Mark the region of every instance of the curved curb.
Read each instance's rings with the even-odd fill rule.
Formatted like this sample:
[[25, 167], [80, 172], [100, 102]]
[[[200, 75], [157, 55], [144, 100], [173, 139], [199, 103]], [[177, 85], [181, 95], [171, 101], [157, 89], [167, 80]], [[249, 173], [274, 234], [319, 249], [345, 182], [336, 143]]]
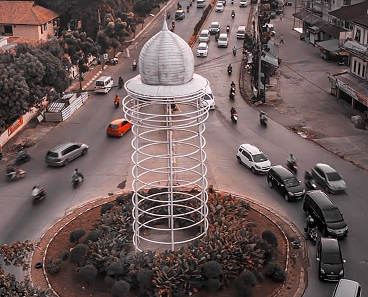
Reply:
[[[42, 252], [42, 270], [43, 276], [47, 285], [47, 289], [51, 291], [55, 296], [60, 297], [52, 287], [47, 276], [46, 269], [46, 258], [48, 249], [51, 243], [64, 227], [79, 217], [87, 212], [104, 204], [115, 200], [117, 195], [131, 194], [132, 190], [125, 190], [109, 196], [95, 198], [94, 200], [85, 203], [71, 210], [63, 217], [58, 220], [46, 231], [42, 235], [37, 245], [38, 246], [48, 233], [59, 224], [61, 224], [48, 240], [45, 248]], [[224, 191], [212, 190], [216, 192], [232, 195], [237, 198], [245, 200], [251, 205], [252, 209], [268, 219], [278, 228], [285, 238], [286, 244], [286, 255], [285, 272], [287, 273], [291, 258], [290, 245], [289, 239], [286, 233], [275, 220], [263, 212], [268, 211], [289, 228], [289, 232], [291, 231], [300, 242], [305, 243], [301, 246], [303, 257], [307, 258], [306, 247], [304, 238], [292, 222], [281, 216], [268, 206], [261, 204], [254, 198], [245, 196], [235, 193]], [[299, 274], [299, 285], [297, 290], [292, 297], [299, 297], [303, 295], [306, 287], [307, 279], [303, 265]], [[34, 267], [33, 262], [39, 262], [33, 258], [34, 251], [31, 256], [31, 267], [29, 276], [32, 282], [32, 274]], [[280, 295], [281, 291], [284, 289], [287, 282], [285, 281], [280, 289], [271, 296], [276, 297]]]

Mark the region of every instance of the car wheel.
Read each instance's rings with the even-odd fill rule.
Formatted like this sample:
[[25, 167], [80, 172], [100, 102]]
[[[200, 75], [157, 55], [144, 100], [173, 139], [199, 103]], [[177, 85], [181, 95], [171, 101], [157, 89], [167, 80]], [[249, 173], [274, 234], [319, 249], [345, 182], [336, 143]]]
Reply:
[[63, 164], [64, 166], [68, 165], [69, 161], [70, 160], [66, 159]]
[[326, 193], [329, 193], [330, 191], [328, 187], [329, 186], [325, 186], [325, 189]]
[[251, 169], [251, 172], [254, 174], [256, 174], [256, 170], [253, 166]]
[[328, 237], [328, 232], [326, 227], [324, 228], [323, 228], [322, 232], [324, 237]]
[[242, 164], [241, 158], [238, 156], [237, 155], [237, 159], [240, 165], [241, 164]]
[[290, 199], [288, 195], [289, 194], [285, 194], [284, 197], [285, 201], [289, 202], [290, 200]]
[[269, 180], [268, 182], [268, 186], [271, 188], [273, 188], [273, 184], [272, 180]]
[[87, 149], [86, 148], [82, 150], [82, 155], [85, 155], [87, 153]]

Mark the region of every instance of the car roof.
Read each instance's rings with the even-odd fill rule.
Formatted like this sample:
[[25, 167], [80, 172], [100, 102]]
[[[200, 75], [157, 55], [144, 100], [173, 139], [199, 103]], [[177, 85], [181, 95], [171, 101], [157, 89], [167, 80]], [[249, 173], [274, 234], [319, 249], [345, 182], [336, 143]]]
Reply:
[[175, 12], [177, 13], [185, 13], [183, 12], [185, 11], [180, 9]]
[[331, 253], [335, 253], [340, 251], [340, 248], [338, 240], [334, 238], [327, 238], [321, 237], [321, 243], [322, 249], [324, 252]]
[[223, 6], [223, 3], [219, 2], [215, 5], [218, 6]]
[[278, 174], [281, 178], [281, 179], [292, 178], [290, 177], [295, 177], [293, 173], [291, 172], [286, 168], [281, 165], [275, 165], [274, 167], [273, 165], [271, 169]]
[[248, 151], [253, 155], [258, 154], [263, 152], [260, 150], [255, 146], [251, 144], [247, 144], [247, 143], [245, 144], [241, 144], [240, 147], [247, 150]]
[[201, 46], [206, 46], [207, 48], [207, 43], [205, 42], [200, 42], [198, 46], [198, 47]]
[[69, 142], [65, 142], [67, 143], [63, 143], [58, 145], [54, 147], [49, 151], [51, 151], [55, 152], [63, 150], [68, 147], [72, 145], [78, 144], [79, 145], [82, 143]]
[[102, 76], [100, 77], [96, 80], [100, 80], [104, 81], [108, 79], [112, 79], [112, 77], [110, 76]]
[[211, 22], [211, 25], [219, 25], [219, 22]]
[[209, 30], [205, 29], [201, 30], [201, 33], [209, 33]]
[[327, 194], [320, 190], [310, 190], [312, 191], [308, 191], [308, 195], [313, 198], [313, 199], [319, 206], [322, 210], [326, 209], [330, 209], [337, 208], [337, 207], [332, 201]]
[[337, 171], [330, 166], [326, 164], [320, 163], [318, 163], [314, 166], [317, 168], [318, 168], [325, 173], [330, 173], [335, 172]]
[[227, 37], [227, 33], [221, 33], [219, 37]]

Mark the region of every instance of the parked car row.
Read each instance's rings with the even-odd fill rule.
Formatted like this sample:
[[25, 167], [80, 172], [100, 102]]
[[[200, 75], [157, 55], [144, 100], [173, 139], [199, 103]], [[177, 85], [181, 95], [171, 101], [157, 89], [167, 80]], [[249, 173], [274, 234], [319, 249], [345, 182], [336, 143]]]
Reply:
[[[326, 193], [321, 190], [316, 190], [306, 191], [300, 180], [288, 169], [281, 165], [276, 165], [272, 166], [270, 161], [266, 155], [259, 149], [255, 146], [250, 144], [241, 144], [237, 150], [236, 157], [239, 163], [246, 166], [255, 174], [266, 174], [268, 186], [277, 190], [284, 198], [287, 201], [303, 200], [303, 210], [307, 217], [311, 217], [316, 227], [319, 228], [323, 235], [317, 243], [316, 254], [316, 258], [318, 262], [318, 276], [321, 280], [338, 281], [344, 277], [344, 261], [338, 239], [348, 235], [348, 227], [340, 210]], [[337, 193], [346, 191], [346, 183], [338, 172], [330, 166], [326, 164], [318, 163], [311, 170], [311, 175], [323, 189], [328, 193]]]

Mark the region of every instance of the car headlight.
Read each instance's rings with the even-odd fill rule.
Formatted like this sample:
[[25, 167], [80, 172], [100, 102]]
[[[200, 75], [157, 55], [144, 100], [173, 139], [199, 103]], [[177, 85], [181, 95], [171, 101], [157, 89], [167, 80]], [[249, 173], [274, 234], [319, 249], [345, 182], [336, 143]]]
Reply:
[[294, 196], [294, 193], [290, 192], [288, 192], [289, 197], [290, 196]]
[[344, 275], [344, 271], [342, 269], [339, 273], [339, 276], [343, 277], [342, 276]]
[[321, 274], [325, 274], [325, 272], [323, 268], [320, 269]]
[[331, 233], [335, 233], [335, 230], [327, 227], [327, 231]]
[[257, 165], [254, 166], [258, 169], [261, 169], [261, 167]]

